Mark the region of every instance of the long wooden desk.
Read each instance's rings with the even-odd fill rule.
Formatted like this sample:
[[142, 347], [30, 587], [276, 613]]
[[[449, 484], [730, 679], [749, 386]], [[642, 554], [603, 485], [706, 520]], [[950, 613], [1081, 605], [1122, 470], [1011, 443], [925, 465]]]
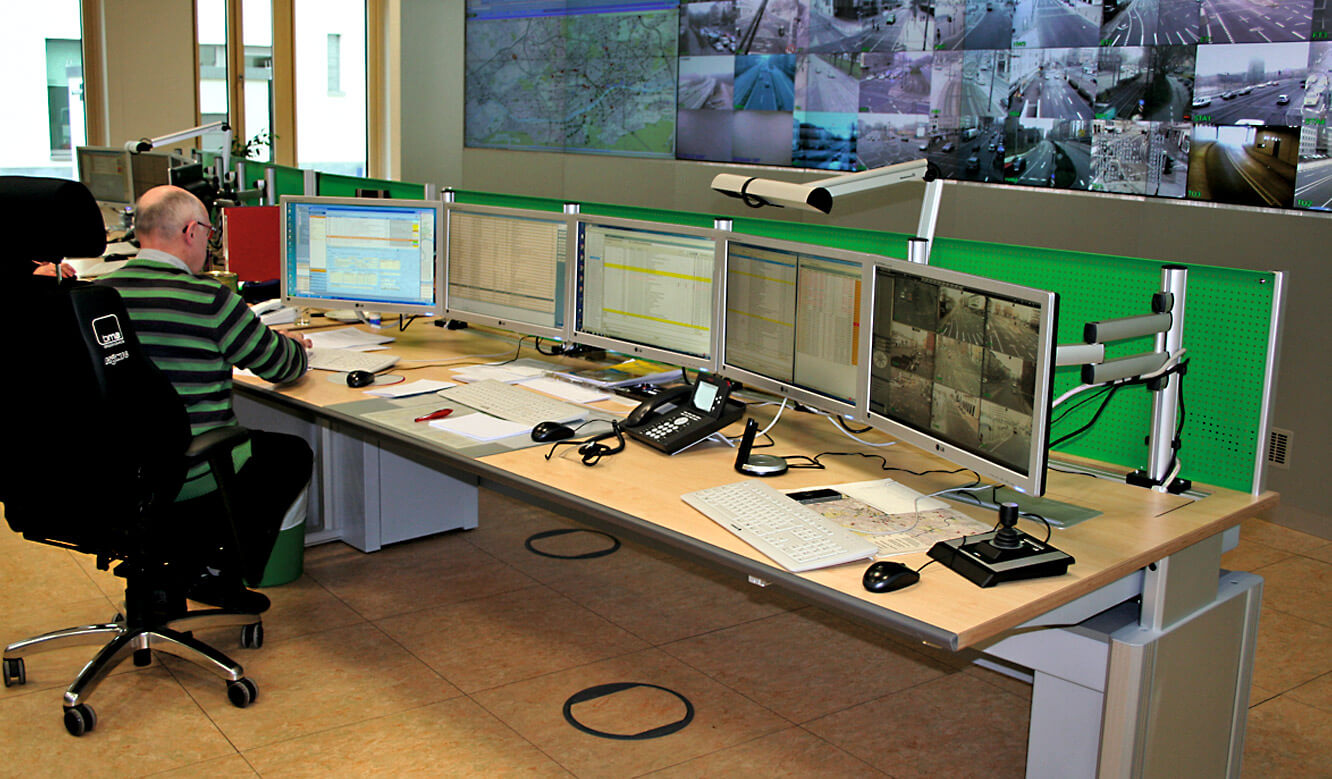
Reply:
[[[923, 570], [920, 584], [895, 593], [871, 594], [860, 585], [863, 562], [798, 575], [785, 571], [679, 500], [681, 493], [738, 480], [730, 447], [706, 444], [670, 458], [631, 441], [624, 452], [588, 469], [568, 446], [548, 461], [544, 445], [471, 459], [431, 441], [424, 424], [420, 433], [377, 424], [360, 414], [365, 395], [313, 373], [294, 385], [278, 389], [256, 381], [238, 381], [237, 408], [245, 424], [303, 434], [316, 448], [321, 485], [312, 503], [312, 541], [342, 539], [369, 552], [381, 544], [447, 529], [475, 527], [475, 490], [481, 486], [513, 494], [585, 522], [736, 571], [759, 585], [775, 585], [839, 613], [951, 650], [978, 649], [987, 663], [1034, 682], [1028, 770], [1032, 776], [1135, 775], [1163, 772], [1238, 775], [1262, 580], [1219, 570], [1220, 554], [1238, 539], [1238, 523], [1275, 505], [1275, 494], [1252, 495], [1202, 486], [1204, 499], [1166, 495], [1080, 474], [1051, 472], [1047, 496], [1100, 510], [1103, 516], [1057, 532], [1051, 541], [1078, 561], [1064, 576], [979, 588], [938, 564]], [[789, 412], [773, 430], [778, 454], [814, 454], [826, 451], [874, 451], [894, 466], [916, 471], [954, 467], [905, 444], [872, 450], [845, 437], [823, 418]], [[451, 360], [512, 350], [513, 342], [473, 331], [449, 332], [418, 321], [390, 347], [405, 360]], [[966, 475], [917, 476], [881, 470], [877, 459], [832, 457], [826, 470], [793, 470], [768, 482], [782, 489], [891, 477], [925, 493], [964, 483]], [[451, 367], [438, 366], [404, 371], [408, 379], [451, 377]], [[991, 523], [993, 511], [958, 505], [958, 509]], [[390, 494], [407, 493], [408, 504], [383, 508]], [[1043, 538], [1045, 528], [1023, 519], [1021, 529]], [[899, 559], [916, 568], [928, 559], [920, 554]], [[629, 407], [609, 400], [596, 405], [622, 413]], [[407, 402], [438, 406], [439, 399], [428, 396]], [[438, 486], [447, 498], [427, 494]]]

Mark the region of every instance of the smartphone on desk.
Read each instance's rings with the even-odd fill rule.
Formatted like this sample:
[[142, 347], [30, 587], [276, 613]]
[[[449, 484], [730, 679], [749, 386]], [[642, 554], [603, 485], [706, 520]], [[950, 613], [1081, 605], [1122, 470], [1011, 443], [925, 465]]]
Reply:
[[700, 376], [695, 384], [662, 393], [641, 403], [625, 420], [624, 429], [632, 438], [669, 454], [673, 454], [695, 444], [740, 418], [744, 414], [745, 405], [730, 398], [732, 383], [724, 379]]

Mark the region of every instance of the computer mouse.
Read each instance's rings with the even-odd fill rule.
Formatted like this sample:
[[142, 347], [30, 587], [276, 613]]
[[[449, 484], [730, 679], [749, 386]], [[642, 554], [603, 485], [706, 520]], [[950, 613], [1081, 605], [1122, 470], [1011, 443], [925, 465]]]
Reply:
[[891, 592], [904, 588], [918, 582], [920, 577], [919, 573], [902, 563], [893, 561], [878, 561], [867, 568], [863, 576], [862, 583], [866, 590], [876, 593]]
[[574, 430], [565, 424], [552, 421], [540, 422], [532, 428], [531, 435], [532, 440], [538, 442], [548, 442], [564, 440], [574, 436]]
[[346, 382], [349, 387], [358, 388], [369, 386], [375, 382], [375, 375], [371, 372], [363, 370], [353, 370], [348, 373], [346, 377]]

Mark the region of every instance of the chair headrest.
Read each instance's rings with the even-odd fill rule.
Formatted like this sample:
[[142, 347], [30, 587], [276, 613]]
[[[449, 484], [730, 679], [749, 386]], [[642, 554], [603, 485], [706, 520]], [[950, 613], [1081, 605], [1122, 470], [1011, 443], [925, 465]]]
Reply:
[[[106, 244], [105, 228], [99, 206], [87, 187], [80, 182], [62, 179], [15, 176], [0, 176], [0, 233], [6, 237], [0, 248], [0, 263], [9, 266], [19, 263], [29, 265], [33, 261], [54, 261], [67, 257], [96, 257], [103, 254]], [[0, 270], [6, 272], [14, 270], [8, 267]]]

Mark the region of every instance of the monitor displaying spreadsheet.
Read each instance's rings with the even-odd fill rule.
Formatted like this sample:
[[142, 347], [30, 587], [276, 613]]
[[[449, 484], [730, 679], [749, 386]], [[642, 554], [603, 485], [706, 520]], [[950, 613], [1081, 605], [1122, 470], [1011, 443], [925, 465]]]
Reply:
[[438, 313], [437, 255], [444, 206], [441, 202], [348, 198], [284, 196], [280, 203], [282, 240], [281, 277], [283, 299], [290, 304], [413, 314]]
[[578, 343], [691, 368], [712, 370], [715, 364], [716, 314], [719, 303], [719, 253], [715, 230], [632, 220], [580, 216], [577, 227], [576, 318], [573, 337]]
[[447, 206], [447, 249], [444, 266], [444, 316], [457, 320], [505, 328], [522, 334], [566, 339], [566, 310], [569, 284], [570, 218], [558, 213], [454, 204]]

